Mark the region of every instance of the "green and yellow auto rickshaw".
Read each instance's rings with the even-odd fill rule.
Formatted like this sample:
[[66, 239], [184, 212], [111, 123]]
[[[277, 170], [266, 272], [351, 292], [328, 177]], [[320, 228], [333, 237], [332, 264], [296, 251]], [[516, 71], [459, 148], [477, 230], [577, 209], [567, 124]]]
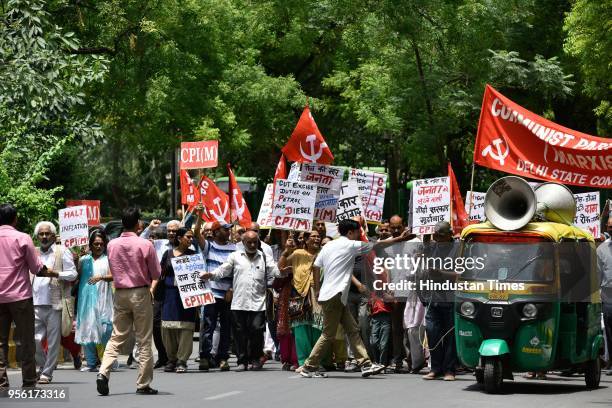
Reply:
[[[590, 234], [574, 226], [553, 222], [530, 222], [515, 230], [501, 230], [488, 222], [468, 226], [461, 233], [461, 253], [464, 258], [474, 258], [474, 265], [459, 276], [460, 290], [455, 293], [455, 335], [459, 361], [467, 367], [475, 369], [476, 379], [489, 394], [501, 391], [503, 379], [513, 379], [513, 372], [544, 372], [552, 370], [571, 370], [584, 373], [587, 388], [591, 389], [599, 387], [601, 370], [600, 355], [603, 345], [601, 322], [601, 306], [594, 239]], [[512, 218], [508, 212], [505, 217]]]

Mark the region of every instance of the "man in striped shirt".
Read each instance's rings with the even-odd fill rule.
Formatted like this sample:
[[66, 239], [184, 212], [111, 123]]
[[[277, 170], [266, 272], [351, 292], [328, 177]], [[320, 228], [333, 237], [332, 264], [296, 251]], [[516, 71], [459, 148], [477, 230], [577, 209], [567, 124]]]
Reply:
[[[201, 312], [199, 353], [200, 357], [199, 370], [208, 371], [211, 365], [211, 352], [213, 341], [213, 335], [218, 323], [220, 327], [219, 343], [215, 359], [219, 364], [220, 371], [228, 371], [230, 368], [228, 363], [230, 342], [231, 314], [232, 278], [228, 277], [211, 283], [211, 287], [216, 303], [202, 306]], [[199, 218], [195, 228], [197, 241], [206, 263], [206, 271], [211, 272], [224, 263], [230, 254], [236, 250], [235, 244], [230, 242], [230, 232], [233, 225], [214, 222], [211, 227], [213, 237], [212, 241], [207, 240], [200, 232], [201, 218]]]

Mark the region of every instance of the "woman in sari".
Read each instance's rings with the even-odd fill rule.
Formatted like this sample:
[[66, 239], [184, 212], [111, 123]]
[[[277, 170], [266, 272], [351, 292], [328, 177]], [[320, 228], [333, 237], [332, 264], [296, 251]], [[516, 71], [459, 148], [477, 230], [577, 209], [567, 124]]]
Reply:
[[100, 230], [94, 230], [89, 237], [90, 254], [81, 257], [78, 264], [79, 280], [77, 312], [75, 342], [83, 346], [88, 367], [83, 367], [81, 371], [97, 371], [96, 365], [103, 357], [97, 353], [102, 354], [105, 346], [109, 339], [112, 332], [113, 304], [112, 276], [110, 272], [106, 250], [107, 238], [105, 233]]
[[[317, 231], [303, 234], [304, 249], [296, 249], [288, 246], [279, 259], [279, 268], [292, 267], [293, 275], [291, 285], [290, 308], [290, 322], [291, 330], [295, 338], [295, 346], [299, 365], [302, 366], [309, 355], [321, 334], [323, 317], [321, 308], [314, 294], [313, 276], [311, 267], [320, 249], [321, 237]], [[296, 313], [295, 305], [302, 303], [302, 313]], [[325, 367], [330, 367], [329, 357], [321, 363]]]
[[182, 227], [177, 230], [172, 249], [168, 249], [163, 256], [161, 263], [162, 272], [159, 284], [164, 285], [162, 311], [162, 339], [167, 353], [168, 361], [164, 371], [182, 373], [187, 372], [187, 361], [192, 353], [193, 343], [193, 332], [195, 328], [196, 308], [184, 309], [178, 288], [175, 283], [174, 269], [171, 262], [173, 258], [196, 253], [190, 248], [192, 244], [193, 232]]

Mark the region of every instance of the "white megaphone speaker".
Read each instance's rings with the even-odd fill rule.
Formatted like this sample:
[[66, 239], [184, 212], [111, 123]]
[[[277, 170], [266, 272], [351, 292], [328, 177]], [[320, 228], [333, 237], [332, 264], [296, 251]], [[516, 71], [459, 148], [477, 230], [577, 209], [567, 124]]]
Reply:
[[490, 186], [485, 196], [485, 215], [489, 222], [499, 229], [508, 231], [517, 230], [530, 222], [536, 212], [536, 195], [530, 184], [520, 177], [512, 176], [508, 176], [499, 179]]
[[576, 203], [572, 192], [564, 185], [552, 182], [548, 182], [539, 185], [534, 188], [537, 202], [537, 206], [536, 213], [541, 217], [548, 221], [571, 225], [574, 220], [576, 212]]

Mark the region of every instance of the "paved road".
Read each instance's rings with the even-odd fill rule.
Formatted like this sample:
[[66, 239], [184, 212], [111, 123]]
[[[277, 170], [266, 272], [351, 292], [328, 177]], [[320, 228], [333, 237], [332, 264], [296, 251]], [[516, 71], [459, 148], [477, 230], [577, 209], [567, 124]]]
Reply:
[[[478, 408], [505, 407], [519, 408], [534, 407], [542, 408], [581, 407], [612, 407], [612, 376], [603, 376], [600, 389], [587, 391], [582, 377], [565, 378], [551, 375], [549, 381], [533, 381], [522, 379], [506, 383], [505, 393], [501, 395], [487, 395], [482, 392], [471, 375], [461, 375], [456, 382], [424, 381], [418, 376], [407, 374], [390, 374], [364, 379], [357, 374], [329, 373], [328, 379], [303, 379], [291, 372], [281, 371], [279, 362], [266, 363], [266, 368], [260, 372], [217, 372], [201, 373], [197, 371], [197, 363], [190, 361], [189, 371], [184, 374], [166, 373], [156, 369], [153, 386], [161, 391], [158, 396], [143, 396], [134, 394], [136, 370], [124, 368], [112, 373], [110, 381], [110, 396], [98, 397], [95, 387], [95, 373], [79, 372], [66, 365], [55, 371], [53, 386], [69, 387], [69, 402], [55, 403], [45, 402], [44, 407], [115, 408], [145, 407], [149, 408], [218, 407], [289, 407], [293, 408], [331, 406], [343, 408], [415, 406], [419, 408], [462, 407]], [[38, 406], [0, 399], [0, 407], [13, 407]], [[19, 386], [21, 379], [19, 371], [12, 370], [9, 375], [12, 385]]]

